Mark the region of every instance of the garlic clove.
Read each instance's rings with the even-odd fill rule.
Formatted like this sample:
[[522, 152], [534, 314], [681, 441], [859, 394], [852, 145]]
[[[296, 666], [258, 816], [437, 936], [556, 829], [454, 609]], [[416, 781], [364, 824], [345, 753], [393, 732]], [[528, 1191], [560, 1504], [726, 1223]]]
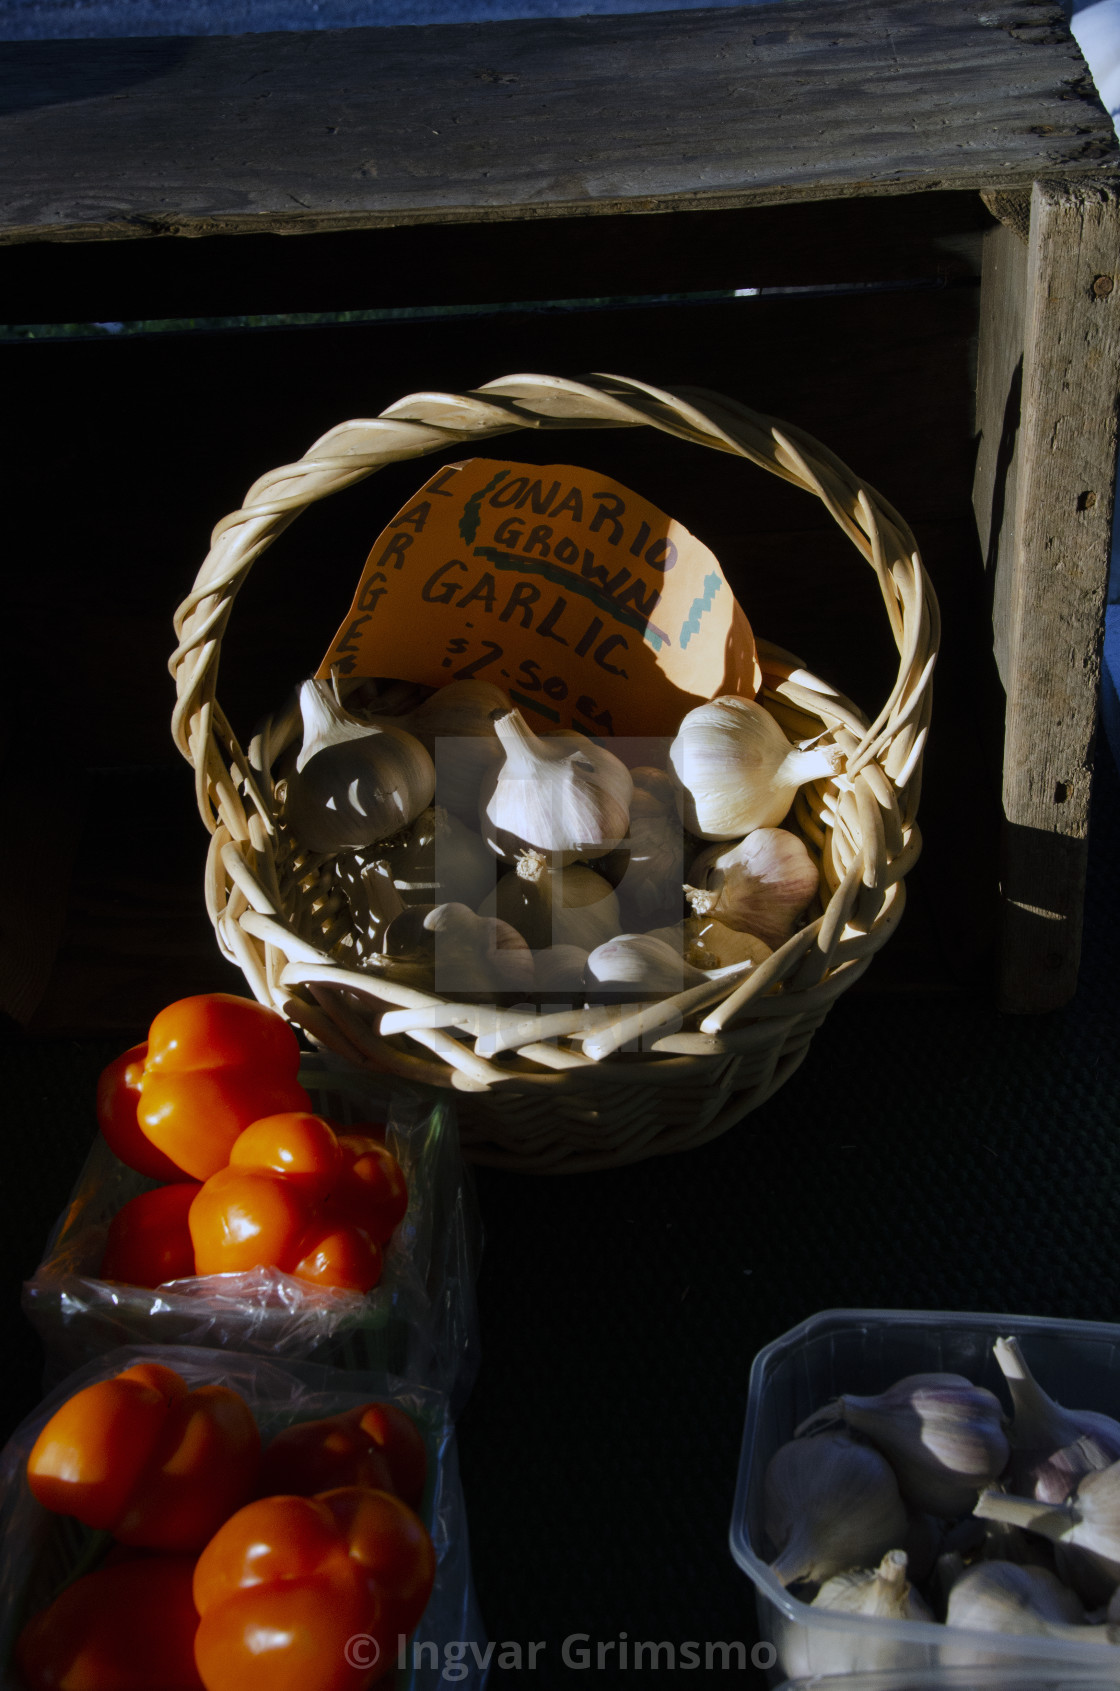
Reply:
[[770, 1566], [783, 1585], [808, 1581], [821, 1582], [850, 1568], [874, 1564], [903, 1540], [907, 1527], [906, 1513], [892, 1469], [878, 1451], [839, 1432], [790, 1441], [779, 1448], [769, 1462], [763, 1482], [763, 1528], [778, 1553]]
[[871, 1440], [890, 1462], [905, 1500], [913, 1507], [942, 1519], [971, 1511], [979, 1491], [1003, 1473], [1009, 1454], [1001, 1406], [993, 1394], [956, 1374], [935, 1373], [907, 1376], [876, 1397], [842, 1396], [797, 1429], [798, 1436], [834, 1418]]
[[802, 840], [783, 828], [758, 828], [730, 847], [717, 845], [707, 848], [691, 865], [685, 893], [695, 914], [711, 914], [726, 926], [753, 934], [775, 949], [792, 936], [800, 918], [819, 890], [819, 872]]
[[799, 787], [809, 781], [839, 773], [844, 758], [836, 746], [818, 744], [803, 750], [790, 744], [776, 721], [756, 701], [729, 695], [693, 709], [684, 718], [669, 751], [669, 771], [676, 784], [678, 809], [687, 828], [703, 840], [735, 840], [758, 828], [778, 825], [787, 815]]
[[502, 855], [519, 843], [547, 853], [570, 853], [583, 860], [604, 856], [623, 842], [629, 825], [629, 806], [633, 785], [628, 768], [603, 746], [572, 731], [538, 738], [516, 709], [495, 718], [495, 728], [505, 754], [501, 764], [483, 786], [479, 811], [484, 838]]
[[596, 991], [624, 993], [636, 1000], [679, 992], [689, 986], [702, 984], [707, 977], [683, 959], [680, 949], [650, 934], [621, 934], [596, 947], [586, 959], [585, 986]]
[[563, 868], [553, 868], [544, 852], [526, 849], [518, 858], [516, 870], [503, 876], [479, 907], [479, 914], [497, 916], [517, 929], [535, 951], [551, 945], [577, 946], [587, 953], [619, 932], [621, 923], [618, 901], [609, 884], [590, 867], [576, 863]]
[[1005, 1482], [1010, 1492], [1051, 1502], [1061, 1502], [1070, 1494], [1083, 1474], [1107, 1467], [1120, 1459], [1120, 1424], [1110, 1416], [1093, 1410], [1067, 1411], [1054, 1402], [1037, 1383], [1029, 1369], [1016, 1338], [996, 1339], [992, 1351], [1008, 1383], [1015, 1413], [1009, 1433], [1012, 1454]]
[[[911, 1665], [913, 1645], [858, 1624], [852, 1628], [788, 1627], [780, 1628], [782, 1668], [790, 1678], [822, 1678], [859, 1673], [879, 1673]], [[906, 1552], [897, 1549], [889, 1551], [875, 1569], [851, 1569], [825, 1581], [811, 1603], [812, 1608], [880, 1620], [932, 1622], [935, 1617], [910, 1583]]]
[[430, 757], [417, 740], [396, 726], [372, 726], [350, 717], [339, 707], [328, 685], [311, 679], [300, 688], [300, 706], [304, 727], [303, 742], [294, 767], [287, 779], [284, 818], [301, 847], [326, 854], [366, 848], [411, 822], [432, 801], [436, 773]]

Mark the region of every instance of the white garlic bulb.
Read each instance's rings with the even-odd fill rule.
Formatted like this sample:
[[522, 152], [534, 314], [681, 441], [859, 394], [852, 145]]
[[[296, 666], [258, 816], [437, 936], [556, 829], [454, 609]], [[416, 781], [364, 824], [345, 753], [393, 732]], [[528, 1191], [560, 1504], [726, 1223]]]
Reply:
[[[909, 1666], [913, 1660], [911, 1644], [858, 1627], [838, 1630], [802, 1627], [790, 1628], [781, 1646], [782, 1668], [791, 1679], [881, 1671]], [[809, 1607], [881, 1620], [934, 1622], [934, 1615], [910, 1583], [906, 1551], [890, 1550], [875, 1569], [852, 1569], [824, 1581]]]
[[[1014, 1634], [1061, 1639], [1077, 1643], [1111, 1643], [1108, 1627], [1084, 1625], [1084, 1609], [1076, 1596], [1048, 1569], [998, 1561], [983, 1561], [963, 1570], [950, 1589], [946, 1618], [947, 1627], [969, 1631]], [[1006, 1655], [979, 1652], [952, 1642], [942, 1652], [944, 1662], [958, 1665], [1007, 1661]]]
[[468, 680], [448, 683], [438, 689], [401, 724], [421, 742], [432, 757], [437, 770], [437, 788], [440, 805], [473, 829], [477, 824], [478, 797], [485, 780], [501, 759], [501, 746], [494, 727], [494, 713], [509, 711], [511, 701], [501, 688], [488, 682]]
[[560, 944], [533, 950], [535, 990], [539, 993], [558, 992], [571, 995], [582, 991], [585, 967], [588, 954], [586, 950], [576, 945]]
[[876, 1563], [903, 1539], [907, 1526], [906, 1511], [891, 1467], [877, 1451], [840, 1433], [793, 1440], [780, 1447], [768, 1463], [763, 1486], [764, 1530], [778, 1553], [770, 1566], [783, 1585], [809, 1581], [820, 1582], [854, 1567]]
[[651, 934], [621, 934], [596, 947], [586, 959], [585, 983], [590, 990], [622, 992], [637, 999], [679, 992], [689, 986], [702, 984], [708, 977], [685, 961], [680, 949]]
[[1090, 1605], [1107, 1602], [1120, 1581], [1120, 1462], [1083, 1474], [1066, 1500], [1055, 1504], [1011, 1495], [990, 1489], [982, 1492], [973, 1512], [980, 1518], [1016, 1524], [1051, 1540], [1057, 1548], [1057, 1570]]
[[1120, 1423], [1107, 1415], [1093, 1410], [1069, 1411], [1060, 1407], [1040, 1387], [1029, 1370], [1016, 1338], [996, 1339], [992, 1352], [1009, 1384], [1015, 1416], [1009, 1432], [1011, 1458], [1005, 1480], [1009, 1492], [1050, 1502], [1063, 1502], [1084, 1474], [1105, 1468], [1120, 1459]]
[[452, 902], [476, 908], [496, 885], [498, 861], [479, 836], [439, 803], [424, 810], [404, 833], [382, 843], [378, 850], [390, 868], [394, 882], [406, 904]]
[[713, 916], [698, 916], [694, 915], [670, 926], [650, 930], [650, 937], [662, 940], [678, 949], [692, 967], [707, 972], [746, 963], [756, 967], [771, 955], [771, 948], [760, 938], [727, 927]]
[[574, 945], [588, 952], [618, 933], [621, 923], [617, 898], [609, 884], [590, 867], [577, 863], [561, 868], [553, 868], [544, 852], [529, 850], [520, 853], [515, 871], [504, 875], [479, 907], [479, 914], [498, 917], [514, 926], [536, 952], [550, 945]]
[[819, 889], [819, 873], [802, 839], [784, 829], [763, 826], [729, 847], [717, 845], [708, 848], [691, 863], [685, 894], [695, 915], [712, 915], [726, 926], [756, 935], [775, 950], [793, 935], [801, 916]]
[[616, 888], [625, 921], [640, 931], [679, 919], [683, 905], [681, 887], [684, 876], [684, 835], [675, 804], [672, 785], [662, 771], [638, 768], [632, 771], [634, 789], [630, 806], [630, 827], [628, 841], [628, 862]]
[[693, 709], [684, 718], [669, 751], [669, 768], [678, 788], [677, 806], [687, 828], [703, 840], [734, 840], [757, 828], [778, 825], [788, 813], [798, 788], [808, 781], [838, 773], [843, 759], [838, 747], [819, 745], [804, 750], [789, 744], [777, 722], [757, 702], [737, 696], [725, 696]]
[[315, 852], [328, 853], [366, 848], [411, 822], [432, 800], [436, 776], [432, 760], [417, 739], [393, 725], [373, 726], [349, 717], [336, 702], [328, 684], [309, 679], [299, 689], [304, 731], [301, 749], [288, 779], [283, 815], [299, 844]]
[[877, 1396], [863, 1397], [844, 1394], [796, 1429], [799, 1435], [837, 1420], [866, 1437], [887, 1457], [896, 1475], [902, 1495], [911, 1506], [942, 1519], [971, 1511], [980, 1490], [999, 1476], [1008, 1462], [1009, 1446], [1003, 1428], [1003, 1412], [996, 1396], [956, 1374], [932, 1373], [905, 1377]]
[[409, 979], [444, 996], [457, 997], [465, 994], [522, 993], [532, 991], [534, 976], [533, 957], [521, 934], [502, 921], [477, 915], [462, 904], [447, 903], [433, 907], [411, 906], [387, 925], [384, 938], [384, 955], [409, 968]]
[[627, 832], [633, 781], [626, 766], [608, 750], [574, 731], [538, 737], [515, 709], [495, 718], [495, 728], [505, 754], [501, 764], [483, 786], [479, 813], [484, 837], [499, 855], [508, 855], [520, 845], [589, 860], [604, 856], [622, 843]]

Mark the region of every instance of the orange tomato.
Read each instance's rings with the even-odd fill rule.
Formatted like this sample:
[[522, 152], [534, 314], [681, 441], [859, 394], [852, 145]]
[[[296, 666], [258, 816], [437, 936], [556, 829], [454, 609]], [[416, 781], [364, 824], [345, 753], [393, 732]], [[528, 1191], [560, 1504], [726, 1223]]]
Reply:
[[66, 1587], [47, 1610], [33, 1617], [24, 1627], [15, 1646], [15, 1663], [27, 1691], [154, 1691], [204, 1691], [193, 1653], [198, 1619], [192, 1596], [194, 1558], [151, 1556], [108, 1565]]

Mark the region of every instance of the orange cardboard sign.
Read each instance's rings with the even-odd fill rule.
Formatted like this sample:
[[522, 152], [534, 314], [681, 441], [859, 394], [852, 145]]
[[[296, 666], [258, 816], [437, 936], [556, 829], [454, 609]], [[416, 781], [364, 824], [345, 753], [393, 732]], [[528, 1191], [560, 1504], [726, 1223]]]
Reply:
[[317, 674], [388, 676], [438, 687], [453, 679], [485, 678], [502, 687], [536, 727], [571, 726], [591, 735], [673, 735], [686, 711], [718, 694], [756, 695], [760, 681], [752, 631], [713, 554], [673, 518], [615, 481], [587, 469], [474, 459], [440, 468], [379, 536], [367, 560], [354, 601]]

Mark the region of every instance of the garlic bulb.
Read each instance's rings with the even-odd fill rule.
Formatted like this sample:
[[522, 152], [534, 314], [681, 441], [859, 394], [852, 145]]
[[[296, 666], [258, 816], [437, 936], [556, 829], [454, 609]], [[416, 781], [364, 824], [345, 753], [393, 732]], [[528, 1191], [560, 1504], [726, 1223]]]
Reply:
[[491, 683], [467, 680], [447, 683], [413, 711], [402, 725], [420, 740], [436, 763], [439, 804], [473, 828], [477, 825], [478, 797], [484, 782], [501, 758], [501, 746], [494, 727], [493, 713], [509, 711], [510, 701], [502, 689]]
[[695, 968], [708, 972], [742, 963], [749, 963], [756, 966], [771, 955], [771, 949], [764, 941], [753, 935], [728, 928], [711, 916], [694, 916], [668, 927], [650, 930], [650, 936], [664, 941], [680, 950], [686, 961]]
[[[625, 920], [639, 930], [679, 919], [683, 905], [681, 890], [684, 874], [684, 836], [668, 779], [662, 772], [637, 769], [632, 772], [635, 785], [630, 807], [630, 829], [628, 842], [628, 864], [616, 887]], [[660, 777], [658, 784], [651, 783], [650, 776]]]
[[1061, 1502], [1067, 1497], [1083, 1474], [1105, 1468], [1120, 1458], [1120, 1424], [1110, 1416], [1093, 1410], [1067, 1411], [1051, 1400], [1032, 1377], [1016, 1338], [997, 1339], [992, 1351], [1009, 1384], [1015, 1415], [1009, 1432], [1011, 1458], [1005, 1482], [1010, 1492], [1050, 1502]]
[[876, 1397], [842, 1396], [797, 1429], [797, 1436], [837, 1420], [868, 1438], [887, 1457], [897, 1477], [901, 1494], [912, 1507], [942, 1518], [967, 1513], [975, 1503], [978, 1492], [1001, 1474], [1010, 1454], [1000, 1404], [993, 1394], [956, 1374], [936, 1373], [907, 1376]]
[[585, 980], [587, 988], [623, 992], [636, 998], [654, 997], [678, 992], [689, 986], [702, 984], [707, 977], [683, 959], [680, 949], [650, 934], [621, 934], [595, 948], [587, 958]]
[[535, 973], [534, 982], [537, 993], [554, 991], [566, 994], [578, 993], [582, 991], [585, 967], [588, 954], [586, 950], [576, 945], [560, 944], [532, 951]]
[[515, 927], [535, 951], [551, 945], [575, 945], [588, 952], [618, 933], [621, 923], [617, 899], [609, 884], [590, 867], [576, 863], [564, 868], [551, 868], [547, 857], [537, 850], [522, 851], [514, 871], [503, 876], [479, 907], [479, 914], [498, 917]]
[[893, 1619], [933, 1620], [932, 1612], [918, 1594], [911, 1589], [907, 1575], [909, 1559], [903, 1550], [891, 1550], [874, 1570], [857, 1569], [834, 1576], [822, 1585], [811, 1606], [849, 1613]]
[[287, 781], [284, 816], [301, 846], [326, 854], [368, 847], [412, 821], [431, 801], [435, 786], [435, 770], [429, 755], [414, 737], [394, 726], [371, 726], [348, 716], [336, 702], [329, 685], [310, 679], [300, 688], [300, 705], [304, 729], [303, 744]]
[[[1047, 1569], [999, 1561], [983, 1561], [965, 1569], [951, 1586], [945, 1624], [970, 1631], [1008, 1633], [1068, 1639], [1083, 1642], [1108, 1642], [1106, 1629], [1084, 1625], [1084, 1609], [1075, 1594]], [[970, 1652], [958, 1654], [954, 1649], [952, 1659], [959, 1662], [980, 1660]]]
[[775, 950], [791, 937], [801, 916], [819, 889], [819, 873], [802, 839], [784, 829], [763, 826], [730, 847], [710, 846], [691, 864], [685, 894], [695, 915], [711, 914], [727, 927], [755, 934]]
[[515, 709], [495, 719], [495, 728], [506, 756], [483, 786], [479, 812], [484, 836], [500, 856], [521, 844], [549, 853], [569, 853], [588, 860], [605, 855], [621, 843], [627, 833], [632, 781], [627, 767], [608, 750], [574, 731], [539, 738]]
[[778, 724], [760, 704], [738, 696], [726, 696], [695, 708], [685, 716], [669, 751], [669, 767], [678, 787], [677, 806], [688, 830], [707, 840], [734, 840], [757, 828], [778, 825], [789, 811], [798, 788], [806, 782], [838, 773], [843, 757], [837, 747], [818, 745], [803, 750], [790, 744]]
[[1107, 1602], [1120, 1580], [1120, 1461], [1106, 1468], [1084, 1473], [1067, 1499], [1055, 1504], [985, 1489], [976, 1504], [974, 1512], [979, 1518], [1006, 1522], [1045, 1536], [1057, 1546], [1057, 1571], [1091, 1604]]
[[[866, 1632], [860, 1627], [842, 1630], [799, 1628], [791, 1631], [781, 1650], [784, 1674], [798, 1678], [881, 1671], [906, 1667], [912, 1662], [912, 1646], [906, 1642]], [[898, 1549], [889, 1551], [875, 1569], [853, 1569], [826, 1580], [812, 1601], [810, 1607], [882, 1620], [934, 1622], [932, 1611], [909, 1583], [907, 1553]]]
[[878, 1452], [839, 1433], [789, 1441], [775, 1452], [765, 1472], [763, 1490], [764, 1530], [778, 1552], [770, 1567], [784, 1586], [805, 1581], [823, 1581], [850, 1568], [876, 1562], [903, 1539], [907, 1525], [906, 1513], [892, 1469]]
[[532, 990], [534, 975], [532, 954], [521, 935], [503, 921], [478, 916], [462, 904], [448, 903], [431, 907], [411, 906], [386, 926], [383, 954], [408, 966], [409, 977], [443, 995], [505, 992], [522, 994]]
[[497, 861], [478, 834], [464, 825], [454, 814], [439, 804], [424, 809], [405, 833], [383, 842], [379, 850], [391, 870], [394, 882], [406, 903], [456, 902], [475, 909], [496, 885]]

